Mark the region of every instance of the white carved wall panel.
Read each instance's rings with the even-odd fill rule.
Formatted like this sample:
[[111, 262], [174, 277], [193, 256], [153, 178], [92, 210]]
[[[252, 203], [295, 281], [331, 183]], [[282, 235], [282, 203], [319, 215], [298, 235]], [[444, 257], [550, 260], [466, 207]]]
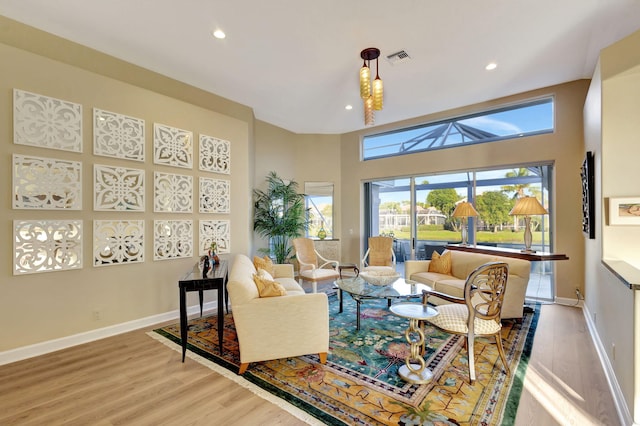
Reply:
[[93, 238], [93, 262], [94, 266], [105, 266], [132, 263], [139, 263], [144, 261], [144, 220], [123, 220], [121, 221], [101, 220], [94, 221]]
[[14, 275], [75, 269], [82, 268], [82, 220], [14, 220], [13, 224], [14, 258]]
[[154, 260], [165, 260], [177, 258], [193, 257], [193, 224], [191, 220], [154, 220]]
[[154, 123], [154, 163], [186, 168], [192, 168], [193, 160], [193, 136], [192, 132], [157, 123]]
[[141, 169], [131, 169], [119, 167], [113, 167], [95, 164], [94, 167], [94, 210], [99, 211], [110, 211], [114, 210], [123, 211], [145, 211], [144, 199], [145, 191], [144, 179], [145, 171]]
[[200, 213], [230, 213], [230, 181], [228, 180], [213, 179], [200, 177], [199, 182], [199, 207]]
[[52, 210], [59, 209], [82, 210], [82, 166], [81, 162], [19, 155], [13, 154], [13, 209], [37, 209]]
[[94, 107], [93, 112], [94, 150], [94, 154], [98, 155], [118, 158], [136, 161], [145, 161], [145, 120], [136, 118], [95, 108]]
[[158, 172], [154, 172], [154, 212], [193, 213], [193, 177], [191, 176]]
[[14, 144], [26, 145], [77, 152], [82, 152], [82, 105], [46, 96], [23, 91], [15, 88], [13, 92], [14, 108], [13, 114], [14, 124]]
[[218, 254], [230, 253], [231, 250], [230, 245], [231, 232], [230, 231], [230, 220], [200, 220], [199, 225], [199, 255], [205, 255], [212, 242], [216, 242]]
[[201, 134], [199, 137], [199, 170], [225, 174], [230, 174], [231, 161], [230, 142], [225, 140], [218, 139], [213, 137]]

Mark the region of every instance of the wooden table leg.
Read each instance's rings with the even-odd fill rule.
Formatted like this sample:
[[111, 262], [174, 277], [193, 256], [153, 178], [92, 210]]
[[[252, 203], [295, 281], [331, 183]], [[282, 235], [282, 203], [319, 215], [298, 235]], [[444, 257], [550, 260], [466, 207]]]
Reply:
[[184, 362], [185, 358], [187, 344], [188, 330], [188, 325], [186, 309], [186, 293], [185, 289], [181, 288], [180, 291], [180, 331], [182, 351], [182, 362]]
[[224, 320], [223, 300], [224, 296], [224, 285], [220, 285], [218, 289], [218, 295], [217, 299], [218, 301], [217, 305], [218, 313], [218, 335], [220, 355], [222, 355], [223, 351]]

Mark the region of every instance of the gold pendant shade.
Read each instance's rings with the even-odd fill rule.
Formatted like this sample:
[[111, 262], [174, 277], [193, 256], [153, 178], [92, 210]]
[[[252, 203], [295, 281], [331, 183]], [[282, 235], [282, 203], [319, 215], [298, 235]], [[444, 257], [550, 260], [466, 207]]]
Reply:
[[[363, 60], [363, 65], [360, 69], [360, 95], [363, 100], [365, 125], [369, 126], [374, 124], [374, 111], [382, 110], [383, 106], [383, 83], [379, 76], [378, 69], [378, 59], [380, 54], [380, 50], [376, 48], [367, 48], [360, 53]], [[375, 59], [376, 63], [376, 78], [371, 82], [371, 71], [370, 62]]]

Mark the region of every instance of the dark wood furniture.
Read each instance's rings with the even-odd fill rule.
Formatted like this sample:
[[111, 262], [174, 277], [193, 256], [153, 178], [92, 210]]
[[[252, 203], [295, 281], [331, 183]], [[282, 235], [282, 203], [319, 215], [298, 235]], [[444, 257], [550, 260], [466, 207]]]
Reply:
[[180, 305], [180, 329], [182, 352], [182, 362], [184, 362], [186, 352], [188, 333], [188, 324], [186, 304], [186, 292], [199, 291], [200, 313], [202, 317], [203, 305], [203, 291], [217, 289], [217, 305], [218, 335], [220, 354], [222, 354], [223, 342], [224, 318], [223, 299], [228, 313], [228, 294], [226, 290], [228, 275], [227, 262], [222, 260], [207, 272], [206, 278], [203, 276], [197, 265], [179, 281]]
[[564, 254], [559, 253], [537, 252], [526, 252], [516, 249], [498, 247], [477, 245], [470, 245], [466, 246], [458, 244], [449, 244], [444, 247], [450, 250], [464, 251], [468, 252], [492, 255], [515, 258], [531, 261], [548, 261], [567, 260], [570, 258]]
[[359, 269], [355, 263], [342, 263], [338, 265], [339, 277], [341, 279], [343, 278], [342, 273], [343, 270], [352, 270], [354, 275], [357, 277], [359, 274]]

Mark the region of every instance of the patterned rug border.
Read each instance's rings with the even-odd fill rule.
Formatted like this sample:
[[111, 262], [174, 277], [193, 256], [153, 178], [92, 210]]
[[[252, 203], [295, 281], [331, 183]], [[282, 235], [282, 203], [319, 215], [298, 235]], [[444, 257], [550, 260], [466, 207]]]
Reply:
[[[242, 377], [233, 372], [238, 367], [220, 357], [214, 357], [206, 351], [188, 342], [186, 356], [229, 379], [264, 399], [283, 409], [300, 420], [312, 426], [332, 425], [341, 426], [349, 425], [289, 393], [279, 391], [276, 387], [247, 371]], [[522, 349], [521, 355], [508, 390], [507, 398], [498, 421], [500, 425], [505, 426], [513, 425], [523, 388], [524, 378], [528, 366], [540, 312], [540, 303], [534, 303], [529, 326]], [[182, 351], [179, 338], [161, 329], [157, 329], [146, 333], [151, 337], [178, 352]], [[504, 417], [509, 419], [506, 423]]]
[[[541, 303], [535, 303], [533, 307], [532, 319], [527, 334], [520, 359], [511, 386], [500, 421], [502, 426], [511, 426], [515, 424], [516, 415], [524, 385], [525, 376], [529, 363], [539, 319], [541, 306]], [[504, 419], [507, 413], [509, 413], [509, 422], [505, 423]]]

